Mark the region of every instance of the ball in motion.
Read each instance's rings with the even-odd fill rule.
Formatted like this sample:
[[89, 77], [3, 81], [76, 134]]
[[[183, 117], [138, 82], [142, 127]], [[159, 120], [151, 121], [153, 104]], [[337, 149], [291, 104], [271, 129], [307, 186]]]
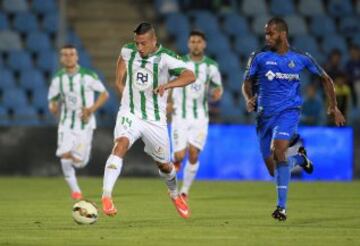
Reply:
[[92, 224], [96, 222], [98, 217], [98, 210], [95, 204], [92, 202], [84, 200], [82, 200], [75, 203], [72, 210], [72, 216], [75, 222], [79, 224]]

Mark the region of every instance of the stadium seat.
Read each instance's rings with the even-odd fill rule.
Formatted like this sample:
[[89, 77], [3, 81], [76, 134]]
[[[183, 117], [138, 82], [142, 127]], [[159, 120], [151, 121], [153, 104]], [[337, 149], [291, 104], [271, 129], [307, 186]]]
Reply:
[[9, 13], [13, 13], [24, 12], [28, 11], [29, 7], [27, 1], [25, 0], [3, 0], [3, 2], [2, 6], [4, 11]]
[[253, 32], [257, 35], [264, 35], [264, 28], [266, 24], [271, 17], [266, 15], [262, 15], [260, 16], [256, 16], [253, 21], [252, 24], [252, 28]]
[[174, 13], [167, 15], [165, 19], [165, 26], [168, 33], [172, 36], [178, 37], [179, 36], [182, 34], [186, 34], [189, 33], [190, 29], [190, 27], [188, 19], [186, 16], [180, 13]]
[[231, 12], [226, 14], [225, 14], [221, 17], [223, 17], [223, 28], [226, 34], [235, 36], [239, 35], [243, 35], [249, 33], [249, 30], [247, 22], [245, 18], [235, 13]]
[[321, 1], [315, 0], [317, 1], [311, 0], [300, 0], [298, 7], [299, 8], [299, 12], [304, 15], [307, 16], [324, 15], [325, 13], [323, 3], [323, 1]]
[[92, 68], [92, 63], [91, 58], [88, 53], [87, 53], [85, 49], [80, 49], [79, 51], [78, 49], [79, 59], [79, 63], [80, 65], [88, 68]]
[[217, 57], [221, 56], [222, 54], [230, 52], [231, 50], [228, 39], [225, 35], [221, 34], [217, 34], [219, 35], [213, 36], [208, 38], [206, 52]]
[[319, 52], [318, 44], [317, 43], [314, 37], [309, 35], [300, 35], [294, 37], [293, 46], [297, 49], [304, 52], [308, 52], [311, 54]]
[[7, 60], [7, 64], [12, 70], [17, 71], [33, 68], [33, 63], [31, 57], [29, 53], [25, 51], [12, 51], [8, 53], [10, 54], [9, 55]]
[[214, 33], [218, 33], [220, 29], [219, 26], [217, 19], [211, 12], [207, 11], [197, 11], [192, 13], [195, 19], [194, 24], [195, 28], [198, 29], [199, 29], [204, 32], [208, 35], [210, 35]]
[[14, 110], [13, 121], [12, 123], [17, 126], [35, 126], [40, 124], [40, 120], [39, 122], [37, 111], [31, 106], [27, 105], [27, 106], [15, 108]]
[[45, 14], [57, 12], [57, 8], [58, 8], [57, 4], [55, 0], [32, 0], [31, 8], [35, 13], [40, 14]]
[[10, 122], [9, 121], [9, 116], [6, 108], [5, 108], [0, 105], [0, 126], [8, 126]]
[[289, 27], [289, 34], [292, 35], [303, 35], [307, 33], [307, 28], [306, 24], [304, 20], [305, 19], [298, 15], [293, 15], [291, 16], [286, 16], [285, 19]]
[[48, 106], [48, 102], [47, 98], [48, 92], [48, 88], [47, 88], [43, 86], [43, 87], [37, 89], [32, 92], [31, 102], [34, 108], [38, 109], [36, 110], [40, 110], [43, 112], [45, 112], [47, 110]]
[[244, 14], [248, 16], [257, 16], [266, 15], [267, 13], [267, 8], [265, 0], [244, 0], [242, 4], [242, 8], [241, 8]]
[[237, 53], [243, 57], [246, 58], [254, 51], [255, 51], [261, 48], [257, 37], [252, 35], [248, 35], [241, 37], [239, 36], [236, 38], [234, 48]]
[[50, 41], [49, 37], [46, 33], [40, 32], [34, 32], [29, 34], [26, 40], [26, 46], [29, 50], [33, 52], [37, 52], [44, 51], [52, 49], [51, 41]]
[[58, 68], [59, 60], [57, 52], [56, 52], [52, 50], [46, 50], [41, 52], [39, 52], [37, 57], [36, 62], [37, 67], [43, 72], [47, 72], [51, 74], [53, 74], [56, 70]]
[[78, 49], [83, 49], [83, 45], [81, 40], [77, 34], [73, 30], [69, 30], [67, 33], [67, 42], [73, 45]]
[[235, 52], [231, 52], [229, 53], [225, 53], [221, 56], [217, 58], [217, 61], [219, 65], [220, 71], [222, 74], [228, 76], [235, 71], [238, 71], [240, 67], [240, 63], [238, 57], [233, 53]]
[[177, 52], [182, 55], [186, 54], [188, 51], [187, 43], [188, 39], [188, 35], [186, 34], [182, 34], [181, 36], [177, 37], [176, 41], [175, 43]]
[[24, 107], [28, 105], [28, 101], [24, 91], [20, 89], [16, 88], [12, 89], [5, 90], [3, 93], [2, 100], [2, 102], [3, 106], [14, 109]]
[[230, 73], [227, 80], [228, 84], [227, 82], [228, 87], [227, 88], [231, 90], [229, 91], [240, 93], [241, 89], [241, 85], [243, 80], [243, 72], [239, 69], [235, 71], [237, 72]]
[[155, 10], [161, 15], [165, 15], [175, 13], [179, 11], [179, 7], [178, 2], [177, 0], [155, 0], [154, 2], [155, 6]]
[[7, 63], [9, 67], [15, 71], [19, 71], [33, 68], [33, 64], [32, 59], [28, 52], [24, 51], [11, 51], [8, 56]]
[[358, 16], [346, 16], [342, 18], [341, 17], [340, 22], [339, 29], [342, 35], [349, 37], [355, 36], [355, 35], [360, 33], [360, 17]]
[[7, 30], [3, 30], [5, 31], [0, 31], [0, 52], [15, 50], [19, 50], [22, 49], [22, 45], [20, 37], [18, 33], [13, 31]]
[[293, 15], [295, 12], [295, 7], [293, 1], [285, 0], [272, 0], [270, 4], [270, 8], [271, 14], [275, 15], [276, 16], [286, 16]]
[[241, 119], [242, 110], [239, 106], [238, 108], [233, 98], [232, 93], [227, 90], [224, 90], [224, 93], [220, 102], [220, 114], [222, 119], [226, 122], [239, 122]]
[[317, 37], [322, 37], [325, 35], [331, 34], [335, 34], [336, 30], [336, 27], [334, 22], [333, 19], [328, 16], [324, 15], [320, 15], [318, 16], [314, 16], [311, 18], [311, 22], [310, 27], [311, 33]]
[[359, 46], [360, 46], [360, 33], [358, 33], [354, 35], [351, 39], [351, 43], [355, 44]]
[[5, 14], [2, 12], [0, 12], [0, 31], [5, 30], [9, 28], [8, 18], [7, 18], [6, 14]]
[[330, 0], [328, 3], [328, 10], [329, 14], [333, 17], [341, 17], [348, 16], [353, 14], [352, 7], [353, 9], [352, 5], [351, 0]]
[[328, 35], [330, 36], [325, 36], [323, 41], [322, 44], [322, 48], [325, 53], [328, 54], [334, 49], [339, 49], [343, 55], [344, 54], [347, 52], [347, 46], [345, 41], [343, 37], [342, 36], [334, 35]]
[[2, 57], [0, 54], [0, 69], [4, 67], [4, 62]]
[[13, 73], [8, 69], [4, 68], [0, 68], [0, 90], [5, 91], [3, 90], [12, 89], [16, 87], [16, 82]]
[[27, 34], [31, 32], [34, 32], [38, 30], [38, 23], [37, 19], [35, 15], [29, 12], [20, 12], [22, 13], [17, 13], [13, 22], [13, 25], [16, 30], [22, 33], [26, 33]]
[[59, 29], [59, 15], [55, 13], [48, 13], [48, 15], [47, 13], [43, 19], [42, 24], [42, 26], [44, 31], [49, 34], [55, 34]]
[[21, 72], [20, 75], [19, 83], [21, 87], [27, 90], [35, 91], [41, 89], [45, 88], [45, 80], [43, 75], [39, 70], [33, 69], [29, 69]]

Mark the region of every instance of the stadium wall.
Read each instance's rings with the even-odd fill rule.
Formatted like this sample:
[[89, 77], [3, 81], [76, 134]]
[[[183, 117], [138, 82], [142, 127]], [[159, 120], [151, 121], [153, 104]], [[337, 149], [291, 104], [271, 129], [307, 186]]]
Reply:
[[[201, 167], [197, 177], [201, 179], [226, 180], [271, 180], [261, 159], [254, 126], [234, 125], [211, 125], [209, 132], [208, 141], [201, 156]], [[52, 176], [61, 175], [60, 165], [55, 155], [57, 129], [52, 127], [46, 128], [9, 127], [0, 129], [0, 175]], [[315, 163], [316, 169], [313, 175], [305, 175], [300, 172], [294, 173], [299, 179], [308, 180], [348, 180], [359, 177], [359, 153], [360, 147], [359, 138], [353, 138], [353, 128], [304, 127], [299, 129], [300, 133], [303, 137], [309, 154]], [[79, 170], [79, 174], [93, 176], [102, 175], [105, 162], [112, 147], [112, 129], [100, 128], [95, 131], [91, 161], [86, 168]], [[122, 175], [127, 176], [158, 176], [157, 170], [154, 163], [143, 151], [144, 146], [139, 140], [129, 152], [125, 159], [125, 163]]]

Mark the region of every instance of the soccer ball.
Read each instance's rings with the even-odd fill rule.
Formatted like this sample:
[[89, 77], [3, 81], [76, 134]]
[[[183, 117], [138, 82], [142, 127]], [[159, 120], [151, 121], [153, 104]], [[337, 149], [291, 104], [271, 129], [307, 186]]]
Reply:
[[84, 200], [82, 200], [75, 203], [72, 209], [72, 216], [75, 222], [79, 224], [92, 224], [96, 222], [98, 217], [98, 210], [95, 204], [92, 202]]

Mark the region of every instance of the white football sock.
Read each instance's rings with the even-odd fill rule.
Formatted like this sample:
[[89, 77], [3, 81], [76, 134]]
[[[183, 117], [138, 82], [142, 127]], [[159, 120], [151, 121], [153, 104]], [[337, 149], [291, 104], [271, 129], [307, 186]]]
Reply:
[[165, 173], [160, 170], [159, 171], [160, 176], [164, 178], [165, 178], [166, 184], [168, 188], [170, 196], [173, 198], [176, 198], [178, 195], [177, 185], [176, 172], [175, 167], [172, 165], [171, 164], [172, 169], [170, 173]]
[[61, 165], [62, 169], [65, 179], [69, 186], [72, 192], [81, 192], [81, 191], [78, 184], [75, 172], [75, 169], [72, 164], [74, 162], [70, 159], [61, 159]]
[[111, 197], [114, 186], [121, 172], [122, 167], [123, 163], [123, 159], [115, 155], [110, 155], [107, 160], [105, 167], [104, 173], [103, 184], [103, 192], [102, 197]]
[[199, 162], [198, 160], [195, 164], [191, 164], [188, 160], [184, 168], [184, 172], [183, 181], [181, 192], [182, 193], [188, 194], [189, 192], [189, 190], [194, 180], [198, 170], [199, 166]]

